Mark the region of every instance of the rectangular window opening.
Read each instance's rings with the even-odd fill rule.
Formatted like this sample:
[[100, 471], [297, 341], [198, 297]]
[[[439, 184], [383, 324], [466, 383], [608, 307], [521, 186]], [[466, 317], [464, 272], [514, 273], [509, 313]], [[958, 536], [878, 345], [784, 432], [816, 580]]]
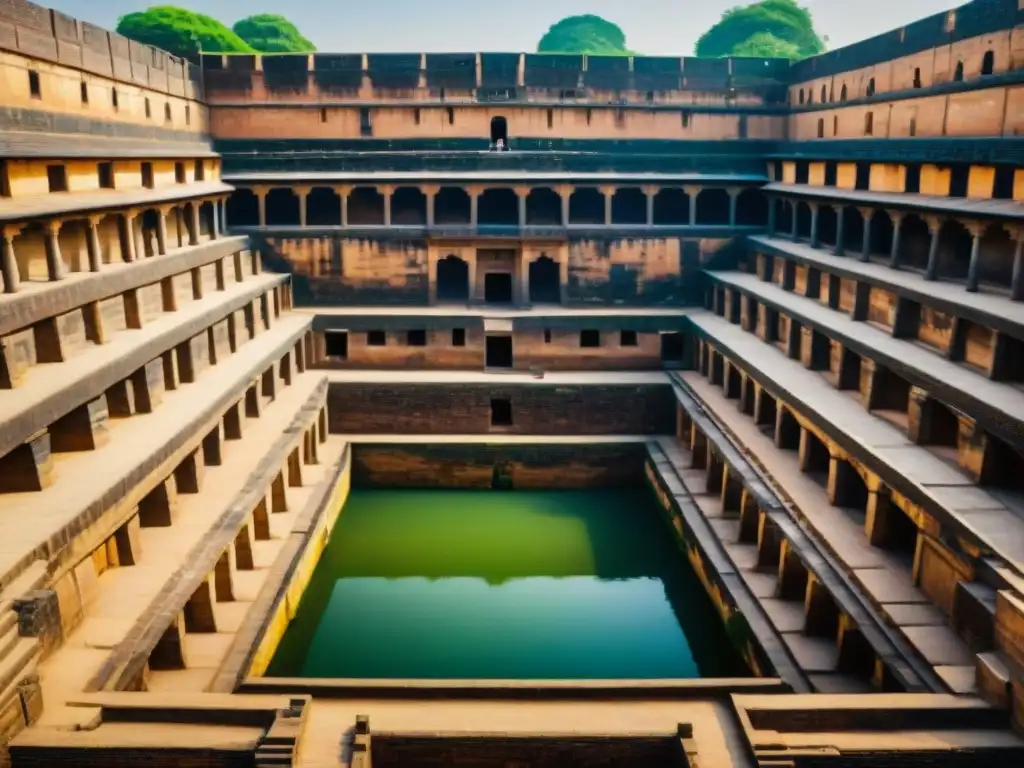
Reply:
[[147, 119], [151, 118], [151, 102], [149, 98], [145, 98], [144, 102], [145, 116]]
[[427, 335], [425, 330], [417, 329], [407, 331], [407, 346], [424, 347], [427, 343]]
[[620, 334], [620, 346], [625, 347], [634, 347], [638, 346], [638, 335], [636, 331], [628, 330], [623, 330]]
[[35, 70], [28, 70], [29, 79], [30, 93], [32, 98], [37, 99], [41, 99], [41, 84], [39, 72]]
[[190, 106], [186, 105], [184, 110], [185, 122], [186, 126], [191, 125], [191, 115]]
[[369, 137], [373, 135], [371, 116], [370, 109], [364, 107], [359, 109], [360, 121], [360, 133], [361, 137]]
[[194, 162], [194, 181], [201, 181], [205, 179], [205, 167], [202, 159], [196, 159]]
[[117, 89], [113, 88], [111, 91], [112, 106], [115, 112], [119, 110], [119, 95]]
[[327, 123], [328, 119], [328, 113], [326, 108], [322, 108], [320, 111], [320, 123]]
[[8, 172], [8, 167], [6, 161], [0, 159], [0, 197], [9, 197], [11, 196]]
[[549, 129], [553, 128], [553, 110], [548, 108], [547, 113], [547, 126]]
[[511, 400], [503, 398], [495, 398], [490, 401], [491, 427], [511, 427], [513, 423]]
[[102, 189], [115, 189], [115, 180], [113, 166], [113, 162], [104, 162], [97, 165], [99, 187]]
[[552, 341], [552, 333], [550, 329], [544, 329], [543, 335], [544, 343], [549, 345]]
[[56, 192], [67, 192], [68, 188], [66, 167], [63, 165], [47, 165], [47, 175], [49, 190], [51, 193]]
[[88, 85], [84, 80], [80, 84], [80, 100], [83, 105], [88, 105], [89, 101], [89, 90]]
[[596, 330], [582, 330], [580, 333], [580, 346], [584, 348], [593, 348], [600, 347], [601, 345], [600, 331]]
[[172, 111], [172, 107], [169, 102], [165, 103], [164, 114], [164, 119], [166, 123], [171, 123], [173, 118]]
[[186, 182], [185, 164], [182, 162], [175, 162], [175, 179], [176, 183], [181, 184], [187, 183]]
[[462, 328], [452, 329], [452, 346], [457, 347], [466, 347], [466, 330]]
[[343, 360], [347, 358], [348, 348], [348, 333], [344, 331], [327, 331], [325, 334], [325, 352], [328, 357]]
[[151, 162], [143, 162], [141, 166], [141, 170], [142, 186], [149, 189], [153, 189], [155, 184], [154, 177], [153, 166]]
[[374, 346], [381, 347], [386, 346], [386, 332], [382, 330], [372, 330], [367, 332], [367, 346]]

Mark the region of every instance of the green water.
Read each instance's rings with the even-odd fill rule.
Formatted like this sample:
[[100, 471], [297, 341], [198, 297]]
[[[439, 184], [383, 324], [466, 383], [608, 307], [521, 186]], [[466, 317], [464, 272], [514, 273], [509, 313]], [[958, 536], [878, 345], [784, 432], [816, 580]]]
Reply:
[[267, 673], [271, 676], [350, 678], [631, 679], [716, 677], [749, 674], [730, 646], [716, 612], [679, 549], [648, 490], [629, 491], [452, 491], [354, 490]]

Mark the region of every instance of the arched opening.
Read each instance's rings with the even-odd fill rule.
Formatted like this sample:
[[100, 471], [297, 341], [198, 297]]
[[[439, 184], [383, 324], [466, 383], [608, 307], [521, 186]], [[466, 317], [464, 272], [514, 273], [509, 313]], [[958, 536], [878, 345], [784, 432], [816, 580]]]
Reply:
[[494, 116], [490, 122], [490, 141], [492, 149], [503, 150], [508, 148], [508, 126], [507, 119], [502, 116]]
[[307, 225], [315, 227], [320, 226], [339, 226], [341, 222], [341, 199], [334, 189], [327, 187], [314, 187], [307, 197]]
[[382, 226], [385, 222], [385, 203], [384, 198], [375, 187], [360, 186], [353, 189], [349, 195], [348, 204], [348, 223], [353, 226]]
[[927, 223], [919, 215], [907, 215], [901, 225], [899, 257], [900, 264], [908, 269], [924, 271], [927, 266], [931, 237]]
[[411, 226], [426, 226], [426, 207], [427, 203], [425, 194], [417, 187], [398, 187], [394, 192], [391, 199], [391, 221], [392, 225]]
[[646, 212], [647, 198], [641, 189], [634, 187], [623, 187], [616, 190], [612, 198], [612, 224], [641, 225], [646, 224]]
[[655, 196], [653, 207], [653, 224], [658, 225], [669, 225], [681, 226], [689, 224], [689, 197], [682, 188], [665, 188], [658, 191]]
[[496, 226], [514, 226], [518, 224], [519, 217], [518, 198], [514, 190], [507, 188], [489, 188], [484, 191], [478, 201], [478, 224]]
[[982, 283], [1008, 290], [1011, 284], [1015, 250], [1015, 244], [1007, 230], [999, 224], [991, 224], [982, 236], [979, 247], [978, 279]]
[[531, 189], [526, 199], [526, 216], [528, 225], [551, 226], [557, 226], [562, 225], [562, 198], [558, 193], [548, 187], [537, 187]]
[[758, 188], [748, 188], [739, 193], [737, 200], [736, 221], [737, 226], [765, 226], [767, 222], [769, 200]]
[[964, 78], [964, 65], [962, 61], [958, 61], [954, 72], [953, 79], [954, 82], [962, 82]]
[[838, 217], [834, 207], [827, 204], [820, 204], [818, 211], [818, 236], [820, 245], [835, 246], [836, 242]]
[[848, 206], [843, 208], [843, 247], [845, 252], [859, 253], [863, 247], [864, 227], [864, 220], [859, 208]]
[[259, 225], [259, 205], [257, 195], [249, 188], [236, 188], [229, 197], [227, 203], [227, 222], [229, 227], [254, 227]]
[[981, 71], [982, 76], [992, 75], [994, 72], [994, 66], [995, 62], [994, 57], [995, 56], [994, 51], [989, 50], [984, 53]]
[[954, 280], [963, 280], [967, 278], [973, 241], [971, 234], [961, 222], [951, 219], [944, 222], [939, 232], [938, 257], [938, 277]]
[[702, 225], [728, 225], [730, 220], [730, 201], [728, 193], [724, 189], [710, 188], [705, 188], [697, 194], [696, 213], [696, 223]]
[[919, 89], [922, 87], [921, 72], [920, 67], [916, 67], [914, 71], [913, 86], [914, 89]]
[[792, 207], [790, 202], [784, 199], [776, 198], [772, 203], [775, 207], [775, 225], [777, 234], [789, 235], [792, 231]]
[[840, 101], [843, 102], [847, 100], [848, 96], [848, 92], [847, 85], [844, 83], [841, 88]]
[[824, 118], [819, 118], [817, 124], [817, 138], [824, 138]]
[[208, 200], [200, 203], [199, 214], [199, 233], [200, 238], [212, 239], [214, 235], [216, 211], [213, 201]]
[[529, 265], [529, 299], [532, 304], [557, 304], [561, 303], [560, 288], [560, 274], [559, 265], [552, 259], [546, 255], [542, 255]]
[[828, 99], [827, 100], [828, 93], [826, 85], [823, 84], [821, 88], [821, 97], [820, 99], [821, 103], [826, 103]]
[[298, 197], [291, 188], [274, 188], [269, 191], [266, 197], [266, 225], [271, 226], [298, 226], [300, 222], [300, 205]]
[[437, 262], [436, 269], [436, 290], [437, 300], [443, 302], [467, 302], [469, 298], [469, 268], [465, 261], [454, 255], [449, 255]]
[[[137, 219], [137, 231], [136, 254], [137, 258], [150, 258], [159, 254], [157, 233], [160, 213], [154, 209], [147, 209]], [[62, 255], [67, 259], [62, 246]]]
[[592, 224], [603, 225], [605, 220], [604, 195], [595, 187], [580, 187], [573, 190], [570, 200], [570, 208], [569, 219], [571, 224]]
[[867, 85], [866, 94], [869, 98], [874, 96], [876, 88], [875, 78], [871, 77]]
[[873, 256], [877, 256], [887, 261], [891, 254], [894, 232], [893, 222], [888, 212], [883, 209], [876, 209], [871, 223], [871, 252]]
[[461, 187], [442, 187], [435, 197], [434, 204], [435, 208], [434, 215], [435, 225], [445, 225], [469, 224], [471, 220], [471, 203], [469, 194]]
[[58, 236], [59, 246], [62, 258], [69, 272], [89, 272], [87, 239], [89, 230], [88, 220], [83, 219], [78, 220], [67, 220], [62, 223]]
[[811, 222], [812, 216], [809, 203], [801, 201], [796, 203], [797, 207], [797, 235], [798, 239], [810, 239], [811, 233]]

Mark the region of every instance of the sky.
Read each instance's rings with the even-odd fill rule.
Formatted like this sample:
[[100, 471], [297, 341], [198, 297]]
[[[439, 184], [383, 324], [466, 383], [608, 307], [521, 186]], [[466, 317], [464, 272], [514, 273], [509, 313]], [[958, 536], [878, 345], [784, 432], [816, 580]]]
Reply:
[[[274, 0], [51, 0], [37, 0], [70, 15], [113, 30], [119, 16], [157, 4], [175, 4], [211, 15], [230, 25], [248, 15], [266, 12], [286, 14], [322, 52], [376, 52], [399, 51], [428, 52], [533, 51], [546, 29], [565, 16], [588, 13], [597, 14], [619, 25], [625, 31], [628, 48], [648, 55], [692, 55], [697, 38], [729, 8], [745, 4], [742, 0], [510, 0], [504, 3], [481, 0], [307, 0], [290, 5]], [[813, 15], [817, 31], [828, 38], [829, 48], [837, 48], [962, 4], [966, 0], [803, 0]]]

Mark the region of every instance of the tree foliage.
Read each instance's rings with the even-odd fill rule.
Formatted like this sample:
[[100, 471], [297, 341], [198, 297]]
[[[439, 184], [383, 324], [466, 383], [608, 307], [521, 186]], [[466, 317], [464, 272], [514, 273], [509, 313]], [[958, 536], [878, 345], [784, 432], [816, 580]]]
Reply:
[[200, 49], [204, 52], [224, 52], [228, 53], [253, 52], [253, 48], [222, 23], [208, 16], [174, 6], [155, 6], [143, 11], [131, 13], [120, 18], [116, 32], [138, 42], [145, 43], [182, 57], [194, 57]]
[[317, 49], [310, 40], [303, 36], [292, 22], [283, 16], [276, 14], [258, 14], [241, 20], [235, 23], [232, 29], [239, 37], [257, 51], [275, 53], [298, 52], [311, 52]]
[[553, 25], [538, 43], [538, 52], [615, 55], [627, 55], [631, 53], [626, 47], [625, 35], [621, 28], [601, 17], [594, 15], [579, 15], [565, 18]]
[[[750, 5], [731, 9], [723, 13], [722, 19], [708, 30], [697, 42], [696, 54], [703, 57], [716, 57], [749, 55], [781, 55], [788, 58], [799, 59], [825, 51], [825, 44], [813, 28], [813, 21], [808, 10], [798, 5], [795, 0], [761, 0]], [[776, 51], [771, 54], [765, 54], [758, 51]]]

